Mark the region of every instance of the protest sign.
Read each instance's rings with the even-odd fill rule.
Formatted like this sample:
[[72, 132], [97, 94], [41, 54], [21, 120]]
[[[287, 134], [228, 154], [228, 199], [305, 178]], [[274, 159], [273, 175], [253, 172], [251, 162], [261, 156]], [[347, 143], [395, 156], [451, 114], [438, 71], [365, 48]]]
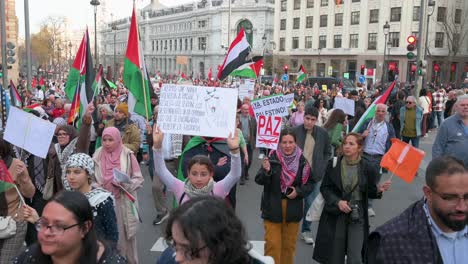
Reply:
[[354, 116], [355, 114], [355, 104], [354, 100], [349, 99], [345, 98], [335, 97], [335, 100], [333, 108], [336, 109], [340, 109], [342, 110], [348, 115]]
[[245, 97], [249, 97], [247, 98], [253, 99], [254, 93], [254, 88], [255, 82], [251, 80], [247, 79], [242, 79], [238, 87], [239, 91], [239, 97], [242, 101], [244, 98]]
[[252, 107], [255, 114], [256, 120], [260, 115], [269, 116], [281, 116], [281, 117], [289, 115], [288, 110], [294, 99], [294, 94], [290, 94], [286, 95], [277, 95], [261, 98], [257, 100], [252, 101]]
[[190, 135], [227, 138], [230, 133], [234, 134], [238, 94], [237, 89], [213, 87], [194, 86], [182, 85], [164, 84], [161, 89], [160, 96], [160, 100], [157, 124], [164, 133]]
[[282, 118], [279, 116], [268, 116], [260, 115], [257, 120], [257, 132], [256, 147], [263, 148], [267, 148], [275, 150], [277, 149], [280, 134], [281, 130], [281, 122]]
[[5, 140], [18, 147], [26, 150], [34, 155], [45, 159], [48, 151], [55, 131], [56, 125], [19, 109], [15, 107], [11, 107], [10, 110], [4, 136]]

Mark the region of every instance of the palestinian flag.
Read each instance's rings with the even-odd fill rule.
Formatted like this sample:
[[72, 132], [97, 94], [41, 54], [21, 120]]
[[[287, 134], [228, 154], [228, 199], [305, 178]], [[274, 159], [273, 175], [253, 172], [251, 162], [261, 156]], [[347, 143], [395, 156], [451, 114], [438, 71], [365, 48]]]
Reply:
[[356, 132], [361, 131], [361, 128], [364, 123], [369, 120], [373, 118], [374, 118], [377, 104], [386, 104], [393, 89], [395, 85], [395, 81], [393, 81], [384, 94], [383, 94], [376, 99], [374, 101], [367, 109], [360, 119], [358, 121], [352, 131], [352, 132]]
[[126, 56], [124, 63], [123, 80], [125, 85], [129, 91], [128, 98], [129, 112], [134, 112], [148, 119], [151, 112], [150, 95], [150, 84], [146, 68], [143, 54], [140, 41], [135, 11], [135, 7], [133, 7], [130, 29], [127, 47]]
[[70, 69], [65, 89], [66, 96], [70, 99], [72, 103], [68, 120], [68, 123], [74, 123], [81, 113], [93, 99], [94, 95], [93, 85], [94, 81], [94, 77], [93, 64], [91, 54], [88, 30], [86, 30], [74, 61]]
[[14, 106], [22, 108], [22, 99], [19, 93], [12, 80], [10, 80], [10, 94], [11, 102]]
[[14, 181], [13, 180], [3, 159], [1, 159], [0, 162], [0, 193], [4, 192], [10, 189], [15, 187]]
[[228, 52], [220, 69], [218, 73], [218, 79], [223, 80], [235, 70], [241, 66], [247, 63], [247, 58], [251, 51], [251, 49], [243, 28], [241, 28], [237, 36], [234, 40], [230, 45]]
[[233, 72], [229, 75], [234, 76], [249, 78], [256, 79], [258, 76], [263, 64], [263, 57], [261, 56], [257, 56], [252, 58], [252, 60], [242, 65], [237, 69], [233, 71]]
[[299, 69], [297, 76], [298, 75], [296, 82], [297, 80], [297, 83], [301, 83], [306, 77], [307, 75], [305, 70], [302, 64], [301, 65]]
[[102, 78], [103, 68], [101, 65], [97, 74], [96, 73], [95, 82], [94, 80], [92, 88], [93, 92], [93, 97], [101, 92], [100, 91], [100, 90], [102, 82], [103, 76]]
[[117, 88], [116, 84], [104, 78], [104, 82], [103, 82], [105, 86], [111, 89], [117, 89]]
[[45, 92], [45, 82], [43, 77], [41, 77], [39, 82], [39, 86], [40, 86], [42, 91]]

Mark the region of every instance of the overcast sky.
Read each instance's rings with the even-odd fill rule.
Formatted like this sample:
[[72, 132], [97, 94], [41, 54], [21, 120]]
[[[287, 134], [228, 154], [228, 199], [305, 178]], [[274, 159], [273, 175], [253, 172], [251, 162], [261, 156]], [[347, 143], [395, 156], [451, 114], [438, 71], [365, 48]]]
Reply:
[[[79, 29], [83, 28], [87, 25], [90, 27], [94, 25], [94, 13], [93, 8], [90, 4], [90, 0], [29, 0], [30, 26], [31, 33], [35, 33], [39, 31], [39, 26], [46, 17], [51, 16], [64, 16], [70, 19], [70, 23], [73, 29]], [[108, 10], [113, 14], [115, 19], [130, 16], [133, 2], [132, 0], [101, 0], [101, 2], [106, 1]], [[16, 3], [16, 12], [19, 22], [19, 34], [20, 38], [24, 39], [24, 34], [25, 30], [24, 25], [24, 0], [18, 0]], [[189, 2], [194, 2], [194, 0], [161, 0], [160, 3], [167, 6], [172, 6]], [[145, 6], [151, 2], [150, 0], [136, 0], [137, 8]]]

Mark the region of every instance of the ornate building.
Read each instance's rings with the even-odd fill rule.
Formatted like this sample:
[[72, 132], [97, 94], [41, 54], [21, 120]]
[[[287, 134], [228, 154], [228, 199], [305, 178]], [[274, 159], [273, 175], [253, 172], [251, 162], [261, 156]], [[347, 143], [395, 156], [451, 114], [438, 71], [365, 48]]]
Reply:
[[[262, 54], [273, 37], [274, 0], [233, 0], [229, 9], [229, 1], [217, 0], [204, 0], [193, 3], [171, 7], [165, 7], [159, 4], [159, 1], [153, 1], [139, 12], [138, 18], [140, 34], [147, 67], [153, 75], [158, 71], [164, 74], [175, 74], [183, 71], [186, 75], [205, 76], [211, 67], [214, 76], [217, 72], [217, 66], [222, 64], [229, 44], [235, 37], [238, 31], [242, 26], [246, 30], [248, 39], [255, 54]], [[130, 17], [113, 21], [100, 31], [101, 47], [101, 61], [108, 70], [117, 70], [117, 76], [121, 70], [126, 50]], [[229, 20], [231, 21], [229, 30]]]

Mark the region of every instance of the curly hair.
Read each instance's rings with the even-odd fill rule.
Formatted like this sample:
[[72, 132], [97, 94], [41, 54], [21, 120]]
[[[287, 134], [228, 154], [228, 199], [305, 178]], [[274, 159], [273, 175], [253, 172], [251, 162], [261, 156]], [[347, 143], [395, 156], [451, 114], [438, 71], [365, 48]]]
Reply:
[[202, 196], [190, 200], [183, 204], [172, 212], [168, 220], [165, 233], [165, 239], [169, 242], [173, 240], [172, 228], [174, 224], [177, 224], [188, 241], [190, 250], [195, 258], [198, 257], [197, 252], [199, 250], [200, 244], [204, 244], [209, 250], [209, 259], [208, 263], [213, 264], [221, 263], [226, 264], [239, 264], [250, 263], [250, 259], [248, 252], [251, 247], [247, 240], [245, 230], [241, 222], [235, 214], [232, 208], [228, 207], [224, 200], [211, 196]]

